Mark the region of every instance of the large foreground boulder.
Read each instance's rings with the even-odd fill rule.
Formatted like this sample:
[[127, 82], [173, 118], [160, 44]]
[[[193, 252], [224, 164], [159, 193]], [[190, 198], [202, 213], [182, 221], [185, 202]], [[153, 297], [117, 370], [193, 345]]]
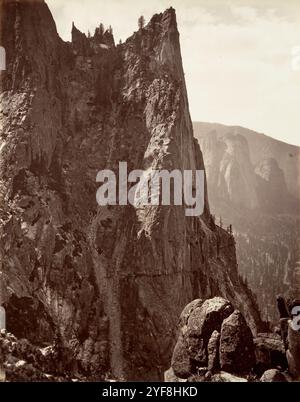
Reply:
[[208, 362], [207, 346], [213, 332], [216, 331], [220, 332], [223, 320], [229, 316], [233, 311], [233, 307], [230, 302], [220, 297], [214, 297], [216, 298], [206, 300], [201, 306], [194, 309], [190, 315], [184, 336], [189, 352], [190, 358], [194, 361], [197, 366], [206, 366]]
[[193, 376], [199, 376], [200, 371], [203, 372], [206, 379], [210, 379], [221, 370], [224, 372], [235, 374], [248, 374], [255, 365], [255, 350], [251, 331], [241, 313], [233, 308], [232, 304], [226, 299], [218, 297], [203, 301], [198, 299], [189, 304], [183, 311], [180, 317], [179, 324], [179, 336], [173, 353], [171, 365], [175, 375], [180, 378], [187, 379]]
[[253, 338], [251, 331], [241, 313], [237, 310], [223, 321], [221, 330], [220, 347], [220, 364], [222, 370], [232, 373], [248, 373], [255, 365], [255, 356]]
[[[197, 368], [202, 367], [207, 367], [208, 363], [208, 344], [214, 331], [220, 332], [223, 320], [229, 316], [234, 310], [230, 302], [220, 297], [215, 298], [204, 301], [198, 299], [188, 305], [183, 311], [180, 317], [179, 324], [179, 337], [173, 353], [171, 366], [172, 365], [175, 375], [181, 378], [187, 378], [192, 374], [197, 372]], [[218, 349], [219, 339], [215, 339], [210, 346], [210, 352], [211, 360], [210, 364], [216, 365], [218, 363], [211, 361], [216, 359], [216, 354], [212, 348]]]

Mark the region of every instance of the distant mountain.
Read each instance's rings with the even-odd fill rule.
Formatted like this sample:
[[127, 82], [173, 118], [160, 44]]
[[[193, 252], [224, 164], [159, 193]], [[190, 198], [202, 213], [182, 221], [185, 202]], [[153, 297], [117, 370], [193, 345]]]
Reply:
[[234, 126], [228, 126], [212, 123], [194, 123], [194, 133], [200, 144], [203, 154], [206, 168], [211, 209], [220, 223], [226, 226], [233, 225], [237, 246], [237, 252], [240, 272], [247, 280], [251, 288], [256, 292], [263, 317], [272, 321], [277, 318], [275, 297], [279, 293], [292, 294], [293, 286], [297, 272], [296, 266], [299, 260], [300, 226], [299, 218], [300, 214], [300, 148], [274, 139], [242, 127]]
[[[211, 123], [194, 123], [195, 136], [199, 141], [205, 157], [206, 167], [210, 183], [210, 191], [214, 198], [222, 200], [226, 199], [241, 207], [246, 207], [251, 209], [260, 208], [278, 212], [298, 213], [297, 209], [299, 205], [300, 193], [300, 148], [274, 139], [247, 129], [236, 126], [227, 126]], [[280, 203], [276, 198], [280, 193]]]

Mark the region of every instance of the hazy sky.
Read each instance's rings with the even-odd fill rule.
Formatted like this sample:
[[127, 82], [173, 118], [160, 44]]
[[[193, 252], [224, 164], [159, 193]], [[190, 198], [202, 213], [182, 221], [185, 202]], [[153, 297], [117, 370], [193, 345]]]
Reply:
[[46, 0], [54, 16], [59, 34], [66, 40], [70, 40], [71, 24], [73, 20], [76, 26], [85, 33], [89, 30], [93, 33], [96, 26], [102, 21], [105, 26], [112, 25], [116, 42], [120, 39], [124, 40], [137, 29], [137, 18], [143, 14], [148, 21], [154, 13], [161, 12], [172, 5], [176, 10], [181, 42], [183, 60], [188, 90], [191, 114], [193, 121], [216, 122], [233, 125], [240, 125], [266, 134], [289, 143], [300, 145], [300, 70], [292, 69], [292, 49], [300, 46], [300, 0], [136, 0]]

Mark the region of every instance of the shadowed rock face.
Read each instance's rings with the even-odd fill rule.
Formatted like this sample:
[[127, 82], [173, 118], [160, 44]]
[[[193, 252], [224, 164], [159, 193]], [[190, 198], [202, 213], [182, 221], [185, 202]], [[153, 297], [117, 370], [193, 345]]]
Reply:
[[96, 173], [102, 169], [118, 170], [118, 161], [128, 161], [128, 169], [204, 169], [201, 151], [193, 135], [183, 71], [175, 13], [173, 9], [154, 16], [145, 28], [137, 32], [123, 44], [116, 47], [110, 31], [87, 38], [73, 26], [71, 43], [64, 43], [59, 37], [51, 14], [43, 1], [1, 1], [1, 43], [7, 51], [7, 70], [2, 76], [0, 119], [1, 123], [0, 192], [1, 199], [0, 236], [2, 299], [7, 311], [7, 329], [37, 345], [49, 346], [56, 339], [73, 354], [76, 365], [87, 377], [99, 372], [132, 379], [159, 379], [169, 360], [174, 342], [174, 333], [179, 313], [191, 298], [223, 295], [243, 311], [254, 332], [260, 322], [259, 315], [237, 274], [234, 239], [215, 225], [211, 217], [206, 193], [204, 214], [199, 218], [186, 218], [183, 207], [146, 207], [138, 210], [130, 206], [98, 207], [96, 203]]

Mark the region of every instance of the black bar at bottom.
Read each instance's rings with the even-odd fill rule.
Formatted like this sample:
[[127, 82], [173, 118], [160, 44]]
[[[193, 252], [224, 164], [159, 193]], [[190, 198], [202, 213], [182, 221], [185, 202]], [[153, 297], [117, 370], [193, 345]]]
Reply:
[[254, 399], [263, 391], [262, 387], [268, 387], [268, 391], [283, 392], [291, 391], [290, 387], [293, 383], [281, 386], [276, 383], [169, 383], [146, 383], [142, 382], [102, 383], [97, 383], [0, 383], [0, 396], [1, 400], [12, 400], [18, 396], [22, 401], [43, 401], [45, 397], [49, 401], [65, 400], [90, 402], [88, 401], [125, 400], [135, 400], [148, 398], [181, 399], [187, 398], [197, 400], [202, 399], [208, 402], [219, 395], [223, 398], [225, 395], [230, 396], [230, 400], [234, 399], [235, 394], [241, 401], [241, 396], [247, 392], [247, 396], [251, 398], [252, 391]]

